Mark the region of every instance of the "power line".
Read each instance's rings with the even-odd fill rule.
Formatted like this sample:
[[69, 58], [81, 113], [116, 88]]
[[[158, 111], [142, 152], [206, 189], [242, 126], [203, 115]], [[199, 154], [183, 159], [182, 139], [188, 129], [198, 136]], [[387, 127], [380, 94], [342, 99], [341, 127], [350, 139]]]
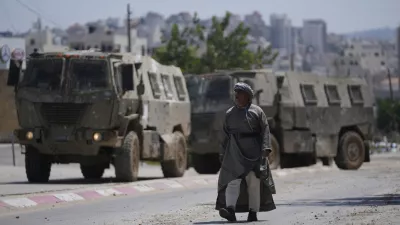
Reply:
[[0, 1], [0, 3], [3, 3], [3, 7], [1, 7], [0, 8], [3, 8], [4, 12], [4, 14], [7, 18], [7, 20], [8, 20], [11, 27], [14, 32], [18, 32], [17, 31], [14, 25], [10, 15], [7, 9], [7, 7], [5, 1]]
[[42, 14], [31, 7], [29, 6], [25, 3], [19, 0], [17, 0], [15, 1], [24, 7], [29, 11], [35, 14], [39, 17], [43, 18], [48, 21], [52, 23], [52, 24], [56, 26], [61, 27], [59, 24], [48, 18], [45, 17], [44, 18]]

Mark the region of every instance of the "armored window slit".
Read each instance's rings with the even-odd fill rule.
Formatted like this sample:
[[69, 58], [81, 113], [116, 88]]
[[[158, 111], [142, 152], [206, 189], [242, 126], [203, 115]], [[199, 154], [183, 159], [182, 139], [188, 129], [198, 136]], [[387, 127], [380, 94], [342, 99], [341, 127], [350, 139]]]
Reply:
[[171, 82], [170, 77], [167, 75], [161, 75], [162, 79], [163, 86], [165, 93], [167, 99], [171, 99], [173, 98], [173, 94]]
[[148, 75], [149, 79], [153, 94], [154, 98], [159, 99], [161, 96], [161, 92], [160, 85], [157, 78], [157, 74], [155, 73], [150, 73], [149, 71]]
[[326, 96], [327, 96], [329, 106], [330, 105], [340, 105], [341, 101], [340, 95], [338, 91], [338, 89], [336, 85], [325, 85], [324, 87]]
[[186, 94], [183, 84], [182, 78], [180, 77], [174, 77], [174, 82], [177, 92], [179, 100], [185, 100], [186, 96]]
[[309, 84], [301, 84], [300, 87], [303, 99], [305, 104], [310, 105], [316, 105], [318, 101], [317, 97], [314, 90], [314, 86]]
[[362, 93], [361, 86], [359, 85], [348, 85], [348, 90], [352, 105], [353, 104], [363, 104], [364, 102], [363, 96]]

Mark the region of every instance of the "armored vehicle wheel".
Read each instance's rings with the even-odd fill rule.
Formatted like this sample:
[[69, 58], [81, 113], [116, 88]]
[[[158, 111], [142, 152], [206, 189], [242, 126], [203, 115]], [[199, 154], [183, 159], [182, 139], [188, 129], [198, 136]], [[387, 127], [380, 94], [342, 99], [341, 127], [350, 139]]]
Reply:
[[219, 160], [219, 155], [217, 154], [192, 154], [192, 163], [194, 168], [197, 173], [202, 174], [216, 174], [220, 170], [221, 164]]
[[162, 161], [161, 163], [161, 167], [165, 178], [166, 177], [182, 177], [187, 167], [187, 148], [186, 141], [184, 136], [181, 132], [177, 131], [174, 132], [176, 148], [175, 151], [176, 156], [174, 160]]
[[270, 164], [270, 169], [276, 169], [279, 167], [280, 163], [280, 147], [278, 142], [276, 138], [271, 134], [270, 136], [271, 140], [271, 144], [272, 150], [268, 157], [268, 160]]
[[49, 180], [51, 169], [51, 162], [49, 158], [49, 156], [42, 154], [35, 148], [31, 146], [26, 146], [25, 160], [25, 164], [26, 174], [29, 182], [34, 183], [41, 183], [48, 182]]
[[138, 180], [138, 175], [140, 159], [140, 147], [139, 140], [137, 135], [134, 131], [130, 131], [125, 137], [123, 141], [122, 146], [116, 150], [116, 154], [114, 160], [115, 173], [117, 180], [126, 182], [130, 182]]
[[87, 166], [89, 165], [82, 165], [81, 163], [80, 167], [82, 174], [83, 175], [85, 179], [98, 179], [102, 177], [104, 173], [105, 169], [105, 167], [101, 165], [93, 165]]
[[335, 158], [335, 162], [337, 166], [341, 169], [348, 170], [357, 170], [362, 164], [364, 160], [365, 156], [365, 149], [364, 145], [363, 140], [360, 135], [355, 132], [349, 131], [351, 132], [347, 132], [340, 137], [338, 152]]

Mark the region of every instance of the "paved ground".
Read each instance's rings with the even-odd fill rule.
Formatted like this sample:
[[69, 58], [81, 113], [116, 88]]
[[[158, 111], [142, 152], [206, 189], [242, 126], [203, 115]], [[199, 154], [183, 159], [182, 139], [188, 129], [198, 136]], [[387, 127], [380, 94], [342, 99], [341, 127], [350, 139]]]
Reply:
[[[276, 224], [280, 225], [291, 224], [297, 225], [304, 224], [319, 224], [323, 225], [332, 224], [374, 224], [379, 225], [400, 224], [400, 153], [393, 154], [377, 155], [372, 158], [373, 162], [366, 164], [358, 171], [341, 171], [334, 168], [330, 170], [299, 170], [295, 173], [288, 173], [283, 177], [282, 172], [275, 178], [278, 192], [274, 197], [278, 209], [271, 212], [259, 214], [260, 222], [254, 224]], [[218, 217], [218, 213], [213, 210], [216, 192], [215, 185], [209, 185], [176, 189], [180, 191], [167, 191], [144, 195], [119, 196], [84, 202], [78, 202], [45, 207], [11, 211], [0, 216], [0, 225], [7, 225], [28, 224], [36, 225], [50, 224], [59, 225], [82, 224], [116, 225], [123, 224], [218, 224], [226, 223]], [[238, 219], [244, 220], [247, 214], [239, 214]]]
[[[60, 165], [53, 165], [51, 173], [50, 182], [46, 184], [31, 184], [27, 182], [24, 165], [24, 155], [21, 155], [19, 146], [16, 146], [15, 151], [15, 156], [16, 166], [13, 166], [12, 153], [10, 145], [0, 144], [0, 197], [25, 194], [40, 193], [50, 191], [59, 191], [86, 188], [93, 186], [109, 186], [116, 185], [114, 179], [115, 175], [113, 167], [107, 169], [102, 180], [88, 181], [84, 180], [78, 164]], [[164, 178], [161, 170], [160, 166], [154, 166], [143, 163], [139, 171], [140, 180], [147, 180]], [[199, 175], [192, 169], [186, 170], [185, 177], [195, 176]]]

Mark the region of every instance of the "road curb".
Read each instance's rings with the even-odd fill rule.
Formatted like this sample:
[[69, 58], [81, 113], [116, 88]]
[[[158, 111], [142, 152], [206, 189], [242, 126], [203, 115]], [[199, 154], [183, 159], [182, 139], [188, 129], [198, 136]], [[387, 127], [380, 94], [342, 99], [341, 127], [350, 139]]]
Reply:
[[126, 185], [118, 185], [111, 187], [100, 187], [89, 190], [73, 190], [66, 192], [39, 194], [35, 194], [31, 196], [17, 197], [10, 197], [0, 198], [0, 208], [12, 209], [25, 208], [31, 208], [46, 205], [51, 205], [63, 203], [92, 200], [114, 196], [127, 196], [142, 195], [148, 193], [154, 193], [169, 190], [174, 190], [185, 189], [195, 187], [203, 187], [217, 184], [217, 177], [214, 177], [190, 179], [168, 179], [160, 181], [156, 180], [152, 181], [131, 183]]
[[[58, 192], [51, 192], [44, 194], [36, 194], [14, 197], [8, 197], [0, 198], [0, 208], [12, 210], [13, 209], [30, 208], [46, 205], [52, 205], [73, 202], [86, 201], [116, 196], [137, 196], [164, 191], [204, 187], [217, 185], [218, 175], [202, 175], [204, 176], [199, 176], [187, 178], [166, 179], [158, 180], [142, 181], [126, 184], [116, 184], [112, 186], [107, 186], [93, 187], [89, 189], [81, 189]], [[272, 170], [273, 177], [283, 177], [299, 173], [313, 173], [323, 171], [330, 171], [334, 169], [333, 167], [320, 167], [314, 168], [304, 167], [302, 168], [284, 169]]]

